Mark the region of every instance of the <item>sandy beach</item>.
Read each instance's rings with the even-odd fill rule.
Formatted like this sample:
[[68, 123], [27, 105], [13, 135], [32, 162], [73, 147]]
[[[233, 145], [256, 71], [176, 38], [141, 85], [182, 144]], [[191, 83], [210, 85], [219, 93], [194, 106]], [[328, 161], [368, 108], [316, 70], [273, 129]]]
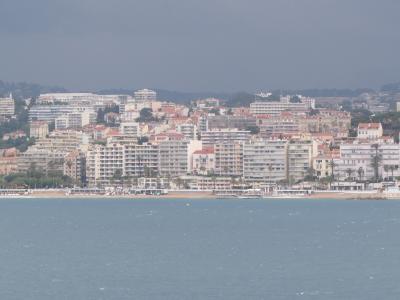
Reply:
[[[58, 198], [73, 199], [82, 198], [93, 199], [106, 198], [110, 199], [112, 198], [135, 199], [196, 199], [200, 200], [205, 199], [213, 199], [234, 198], [229, 196], [218, 196], [209, 191], [171, 191], [166, 195], [154, 196], [156, 195], [108, 195], [86, 194], [66, 194], [65, 191], [59, 190], [51, 190], [47, 191], [39, 190], [32, 190], [31, 194], [24, 196], [19, 196], [22, 198]], [[308, 196], [290, 197], [286, 199], [311, 199], [319, 200], [326, 199], [349, 200], [384, 200], [391, 199], [389, 200], [400, 199], [400, 197], [390, 196], [377, 192], [366, 193], [364, 192], [359, 193], [355, 192], [316, 192]], [[18, 198], [20, 197], [15, 195], [11, 196], [3, 195], [2, 198]], [[284, 197], [277, 198], [283, 200], [286, 198]], [[268, 197], [264, 198], [268, 200]], [[274, 197], [270, 198], [274, 200]]]

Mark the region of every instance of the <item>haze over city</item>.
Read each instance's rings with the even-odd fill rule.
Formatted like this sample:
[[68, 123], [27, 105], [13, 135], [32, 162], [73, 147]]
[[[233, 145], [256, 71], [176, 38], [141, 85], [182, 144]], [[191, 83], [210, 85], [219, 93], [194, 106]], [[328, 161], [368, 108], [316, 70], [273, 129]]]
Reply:
[[198, 1], [158, 0], [135, 1], [75, 0], [64, 1], [42, 0], [33, 1], [21, 0], [2, 0], [0, 4], [0, 38], [1, 42], [0, 79], [15, 82], [23, 81], [63, 86], [70, 90], [96, 90], [104, 88], [115, 88], [148, 87], [187, 91], [222, 91], [227, 92], [243, 90], [251, 91], [284, 88], [354, 88], [365, 87], [376, 88], [385, 83], [398, 81], [400, 70], [398, 55], [400, 48], [398, 11], [400, 7], [400, 2], [388, 0], [379, 1], [367, 0], [334, 1], [324, 0], [271, 1], [209, 0]]

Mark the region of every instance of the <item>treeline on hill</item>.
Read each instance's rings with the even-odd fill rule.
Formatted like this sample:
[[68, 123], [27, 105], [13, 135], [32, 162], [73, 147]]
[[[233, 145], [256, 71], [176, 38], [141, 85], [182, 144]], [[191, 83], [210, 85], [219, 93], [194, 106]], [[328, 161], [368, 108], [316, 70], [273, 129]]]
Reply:
[[352, 118], [351, 122], [352, 128], [350, 132], [350, 136], [356, 136], [357, 127], [359, 123], [365, 123], [372, 122], [381, 123], [384, 130], [384, 134], [393, 137], [397, 141], [399, 140], [400, 124], [400, 112], [390, 112], [374, 114], [366, 109], [359, 109], [351, 111]]
[[36, 97], [43, 93], [63, 92], [67, 92], [67, 90], [61, 87], [54, 87], [44, 86], [37, 84], [27, 83], [23, 82], [15, 83], [5, 82], [0, 80], [0, 97], [8, 96], [10, 92], [13, 94], [14, 99], [18, 100], [22, 100], [28, 98]]

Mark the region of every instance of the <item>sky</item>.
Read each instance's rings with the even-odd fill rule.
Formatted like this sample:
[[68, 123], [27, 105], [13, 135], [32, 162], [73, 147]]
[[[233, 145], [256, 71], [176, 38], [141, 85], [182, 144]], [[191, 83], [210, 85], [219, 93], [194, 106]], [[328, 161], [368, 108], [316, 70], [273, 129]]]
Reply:
[[400, 81], [400, 17], [400, 1], [396, 0], [34, 0], [0, 0], [0, 80], [17, 82], [24, 81], [49, 85], [60, 85], [72, 90], [94, 90], [110, 88], [140, 88], [144, 87], [197, 92], [211, 91], [215, 92], [254, 91], [273, 89], [332, 88], [376, 88], [386, 83]]

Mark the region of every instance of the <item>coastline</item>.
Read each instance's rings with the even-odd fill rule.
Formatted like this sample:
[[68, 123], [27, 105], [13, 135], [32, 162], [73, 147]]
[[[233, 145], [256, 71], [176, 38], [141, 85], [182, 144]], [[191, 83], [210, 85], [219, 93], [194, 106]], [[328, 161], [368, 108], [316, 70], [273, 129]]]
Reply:
[[[25, 195], [1, 195], [0, 198], [7, 199], [16, 199], [20, 198], [35, 199], [35, 198], [48, 199], [54, 198], [59, 199], [136, 199], [190, 199], [199, 200], [236, 199], [235, 197], [229, 196], [218, 196], [209, 191], [172, 191], [165, 195], [156, 196], [154, 195], [120, 195], [74, 194], [66, 194], [65, 191], [57, 190], [51, 190], [47, 191], [39, 190], [38, 191], [32, 190], [32, 193]], [[326, 200], [330, 199], [341, 200], [400, 200], [400, 195], [390, 195], [378, 192], [374, 193], [338, 192], [317, 192], [305, 197], [269, 197], [262, 198], [267, 200], [270, 199], [281, 200], [290, 199], [303, 200], [307, 199], [312, 200]]]

